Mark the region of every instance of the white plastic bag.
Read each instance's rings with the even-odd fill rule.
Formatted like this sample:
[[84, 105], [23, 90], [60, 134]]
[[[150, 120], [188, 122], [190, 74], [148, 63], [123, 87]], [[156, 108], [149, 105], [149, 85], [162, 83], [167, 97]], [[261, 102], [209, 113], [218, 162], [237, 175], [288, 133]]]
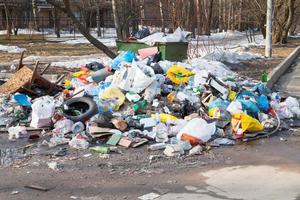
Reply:
[[299, 103], [296, 98], [290, 97], [288, 97], [285, 101], [285, 103], [289, 110], [298, 118], [300, 117], [300, 110]]
[[115, 72], [114, 77], [112, 83], [112, 85], [116, 86], [123, 90], [138, 93], [142, 92], [146, 88], [155, 80], [155, 76], [153, 77], [148, 76], [137, 66], [135, 62], [133, 62], [131, 67], [125, 67], [121, 68], [121, 70]]
[[51, 125], [51, 119], [54, 114], [55, 110], [55, 102], [50, 98], [46, 96], [39, 99], [32, 104], [32, 120], [30, 125], [31, 127], [38, 128], [47, 127]]
[[89, 142], [86, 140], [88, 139], [85, 135], [81, 134], [77, 134], [76, 136], [72, 138], [72, 139], [69, 143], [70, 146], [76, 149], [87, 149], [89, 146]]
[[227, 111], [231, 114], [243, 113], [242, 106], [242, 104], [238, 101], [232, 101], [227, 108]]
[[204, 119], [200, 118], [195, 118], [191, 120], [179, 131], [179, 133], [177, 134], [177, 138], [178, 140], [182, 140], [182, 138], [183, 134], [191, 136], [198, 139], [199, 141], [199, 143], [204, 143], [208, 141], [215, 132], [216, 131], [216, 127], [215, 122], [213, 123], [208, 124]]

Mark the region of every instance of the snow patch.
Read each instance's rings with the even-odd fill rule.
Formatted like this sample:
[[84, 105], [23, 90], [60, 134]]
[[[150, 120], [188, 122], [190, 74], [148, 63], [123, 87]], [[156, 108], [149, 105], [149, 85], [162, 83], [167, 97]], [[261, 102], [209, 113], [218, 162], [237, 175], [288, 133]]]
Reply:
[[241, 49], [236, 49], [234, 50], [226, 50], [228, 51], [222, 50], [216, 50], [202, 57], [204, 59], [211, 61], [216, 61], [232, 63], [238, 63], [242, 61], [246, 61], [251, 60], [264, 58], [259, 54], [257, 54], [250, 52], [244, 52], [239, 50]]
[[203, 72], [207, 77], [208, 73], [211, 73], [218, 77], [222, 78], [229, 77], [233, 77], [237, 75], [232, 71], [224, 64], [218, 61], [211, 61], [201, 58], [195, 58], [190, 61], [190, 63], [191, 65], [194, 70]]
[[[116, 38], [96, 38], [105, 45], [109, 47], [116, 47]], [[76, 39], [73, 39], [62, 42], [60, 43], [67, 44], [89, 44], [90, 42], [85, 38], [80, 38]]]
[[25, 48], [21, 48], [17, 46], [11, 46], [1, 45], [0, 43], [0, 51], [2, 51], [10, 53], [19, 53], [25, 51], [27, 50]]

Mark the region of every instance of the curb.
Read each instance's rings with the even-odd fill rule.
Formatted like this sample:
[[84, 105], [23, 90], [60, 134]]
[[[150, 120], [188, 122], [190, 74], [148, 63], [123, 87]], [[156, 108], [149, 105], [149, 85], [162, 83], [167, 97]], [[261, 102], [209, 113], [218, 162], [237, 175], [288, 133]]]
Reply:
[[298, 46], [293, 52], [278, 65], [268, 74], [268, 79], [267, 84], [266, 84], [268, 88], [272, 88], [274, 85], [285, 71], [289, 68], [297, 56], [299, 55], [300, 51], [300, 46]]

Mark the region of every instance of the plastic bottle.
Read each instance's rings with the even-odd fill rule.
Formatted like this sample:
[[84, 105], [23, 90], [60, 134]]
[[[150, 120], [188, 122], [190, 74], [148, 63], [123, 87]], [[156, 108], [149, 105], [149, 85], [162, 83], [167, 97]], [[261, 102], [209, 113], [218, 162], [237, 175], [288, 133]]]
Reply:
[[106, 154], [110, 153], [110, 148], [109, 147], [98, 146], [90, 148], [92, 150], [97, 153]]
[[267, 75], [266, 70], [263, 70], [263, 72], [261, 76], [261, 81], [262, 83], [266, 83], [268, 78]]

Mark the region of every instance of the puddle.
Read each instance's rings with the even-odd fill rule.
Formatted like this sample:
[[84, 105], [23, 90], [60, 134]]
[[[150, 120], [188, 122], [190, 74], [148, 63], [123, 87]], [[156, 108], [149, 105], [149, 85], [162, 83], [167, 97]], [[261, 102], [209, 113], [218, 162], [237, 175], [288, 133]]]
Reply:
[[7, 167], [12, 165], [19, 161], [20, 161], [25, 158], [25, 155], [22, 148], [10, 148], [6, 149], [0, 149], [0, 167]]

